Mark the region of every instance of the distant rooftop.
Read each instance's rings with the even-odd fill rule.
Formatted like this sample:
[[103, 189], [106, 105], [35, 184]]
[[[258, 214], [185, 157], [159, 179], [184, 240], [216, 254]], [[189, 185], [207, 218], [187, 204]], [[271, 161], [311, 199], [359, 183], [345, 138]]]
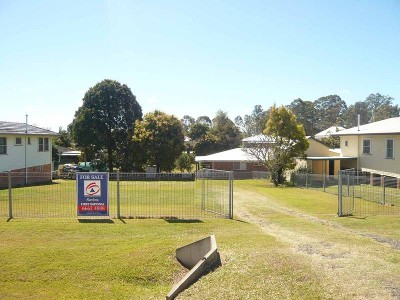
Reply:
[[328, 137], [332, 135], [332, 134], [340, 131], [345, 130], [345, 128], [340, 126], [333, 126], [326, 129], [324, 130], [316, 134], [315, 133], [315, 138], [319, 139]]
[[358, 126], [348, 129], [344, 130], [331, 134], [335, 136], [352, 135], [381, 134], [400, 134], [400, 117], [395, 117], [363, 125]]
[[10, 122], [0, 121], [0, 134], [8, 134], [21, 135], [25, 134], [32, 135], [41, 135], [54, 136], [58, 135], [57, 133], [50, 130], [45, 129], [34, 126], [28, 124], [26, 133], [26, 124], [24, 123]]

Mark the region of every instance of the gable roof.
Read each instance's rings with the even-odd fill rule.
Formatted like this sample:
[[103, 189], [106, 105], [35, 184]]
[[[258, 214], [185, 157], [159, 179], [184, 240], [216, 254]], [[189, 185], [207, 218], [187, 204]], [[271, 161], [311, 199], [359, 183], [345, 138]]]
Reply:
[[354, 135], [361, 135], [372, 134], [370, 135], [379, 134], [400, 134], [400, 117], [395, 117], [363, 125], [354, 127], [352, 128], [344, 130], [331, 134], [335, 136]]
[[24, 123], [10, 122], [0, 121], [0, 134], [17, 135], [26, 135], [24, 134], [33, 135], [42, 135], [51, 136], [55, 136], [59, 135], [55, 132], [45, 129], [34, 126], [28, 124], [26, 133], [26, 124]]

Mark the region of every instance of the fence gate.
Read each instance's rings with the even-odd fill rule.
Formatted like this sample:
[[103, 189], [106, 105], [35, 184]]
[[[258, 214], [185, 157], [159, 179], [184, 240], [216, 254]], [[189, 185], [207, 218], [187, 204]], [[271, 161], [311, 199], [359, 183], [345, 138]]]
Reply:
[[374, 174], [358, 171], [352, 169], [350, 170], [344, 170], [340, 171], [338, 181], [338, 215], [341, 216], [355, 215], [363, 217], [374, 215], [400, 215], [400, 179], [395, 177]]

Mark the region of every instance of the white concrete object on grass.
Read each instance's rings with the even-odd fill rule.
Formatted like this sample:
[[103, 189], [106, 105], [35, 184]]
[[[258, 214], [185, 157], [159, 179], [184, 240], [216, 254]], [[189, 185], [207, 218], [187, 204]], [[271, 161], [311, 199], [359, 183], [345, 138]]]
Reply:
[[177, 295], [196, 281], [203, 275], [216, 267], [220, 265], [220, 259], [215, 238], [215, 235], [210, 236], [177, 249], [176, 252], [176, 258], [183, 266], [189, 269], [189, 271], [171, 290], [166, 297], [167, 300], [174, 299]]

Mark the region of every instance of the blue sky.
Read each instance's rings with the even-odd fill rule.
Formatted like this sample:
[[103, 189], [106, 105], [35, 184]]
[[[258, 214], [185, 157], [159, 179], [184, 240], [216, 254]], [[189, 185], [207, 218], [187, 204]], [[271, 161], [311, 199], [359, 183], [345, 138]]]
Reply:
[[185, 113], [194, 117], [206, 115], [212, 118], [219, 109], [226, 111], [232, 120], [238, 115], [250, 114], [256, 104], [260, 104], [265, 110], [274, 104], [286, 105], [296, 98], [313, 101], [322, 96], [337, 94], [349, 104], [364, 100], [369, 94], [378, 92], [395, 98], [394, 104], [400, 104], [400, 0], [316, 1], [258, 1], [254, 0], [176, 1], [41, 1], [0, 0], [0, 120], [6, 121], [25, 122], [25, 114], [29, 114], [29, 123], [56, 131], [60, 126], [65, 129], [72, 121], [76, 110], [82, 105], [82, 99], [88, 89], [104, 79], [112, 79], [128, 85], [145, 113], [158, 109], [181, 118]]

